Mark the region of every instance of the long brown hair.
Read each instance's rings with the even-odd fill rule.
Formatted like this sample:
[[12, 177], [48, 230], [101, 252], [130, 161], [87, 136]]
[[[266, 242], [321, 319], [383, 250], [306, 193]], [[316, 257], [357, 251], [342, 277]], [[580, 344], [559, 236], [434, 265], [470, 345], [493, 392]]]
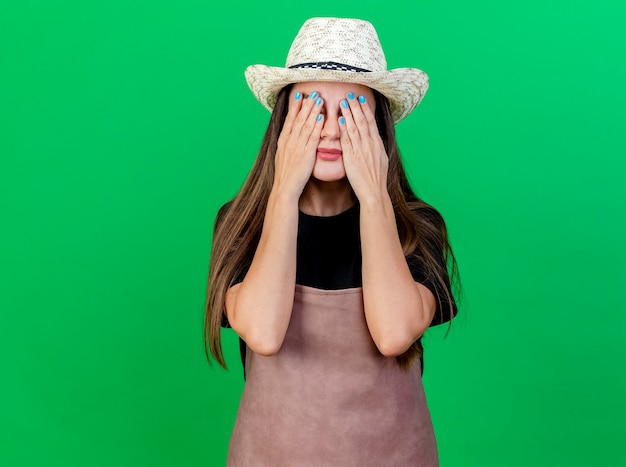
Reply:
[[[206, 309], [203, 334], [205, 354], [210, 363], [210, 353], [221, 366], [226, 367], [222, 350], [220, 333], [224, 318], [226, 292], [249, 267], [260, 239], [266, 209], [274, 177], [277, 142], [287, 114], [290, 85], [282, 89], [279, 94], [256, 160], [239, 193], [219, 211], [215, 221], [207, 291]], [[387, 186], [395, 213], [399, 236], [404, 253], [408, 260], [418, 262], [426, 273], [427, 279], [435, 285], [437, 301], [441, 316], [434, 318], [442, 323], [445, 306], [451, 319], [457, 311], [450, 285], [457, 282], [457, 265], [449, 243], [447, 230], [443, 218], [436, 209], [419, 199], [411, 188], [401, 161], [395, 134], [395, 128], [388, 100], [381, 94], [374, 90], [376, 101], [376, 120], [389, 160]], [[423, 350], [420, 338], [402, 355], [395, 358], [403, 368], [407, 368], [415, 358], [421, 356]]]

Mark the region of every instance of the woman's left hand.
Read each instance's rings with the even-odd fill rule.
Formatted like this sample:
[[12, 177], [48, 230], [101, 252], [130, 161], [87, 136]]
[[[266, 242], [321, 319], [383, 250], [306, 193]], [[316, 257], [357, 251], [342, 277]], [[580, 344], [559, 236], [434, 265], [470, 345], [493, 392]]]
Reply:
[[372, 109], [364, 96], [351, 99], [347, 98], [340, 103], [343, 116], [339, 119], [340, 137], [343, 155], [343, 159], [346, 175], [359, 201], [363, 202], [369, 197], [377, 197], [387, 193], [387, 183], [388, 157], [384, 147]]

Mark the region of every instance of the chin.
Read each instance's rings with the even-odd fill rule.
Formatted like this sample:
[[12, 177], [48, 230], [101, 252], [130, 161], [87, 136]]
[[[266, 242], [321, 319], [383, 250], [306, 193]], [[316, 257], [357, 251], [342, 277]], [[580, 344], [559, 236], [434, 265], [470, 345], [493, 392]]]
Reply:
[[327, 182], [334, 182], [342, 180], [346, 178], [346, 174], [345, 169], [341, 160], [330, 163], [326, 162], [317, 162], [313, 168], [312, 177], [318, 181]]
[[314, 171], [312, 174], [312, 177], [317, 180], [323, 182], [335, 182], [340, 181], [346, 179], [345, 171], [341, 172], [332, 173], [324, 172], [318, 172]]

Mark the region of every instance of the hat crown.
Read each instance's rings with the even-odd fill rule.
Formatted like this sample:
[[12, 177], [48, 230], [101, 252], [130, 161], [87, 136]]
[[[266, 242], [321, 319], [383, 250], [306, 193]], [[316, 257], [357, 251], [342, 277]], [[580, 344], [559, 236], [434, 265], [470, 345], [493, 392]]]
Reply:
[[363, 20], [343, 18], [311, 18], [304, 23], [293, 42], [287, 55], [286, 66], [288, 68], [307, 63], [333, 62], [373, 72], [383, 72], [387, 70], [386, 59], [377, 34], [372, 24]]

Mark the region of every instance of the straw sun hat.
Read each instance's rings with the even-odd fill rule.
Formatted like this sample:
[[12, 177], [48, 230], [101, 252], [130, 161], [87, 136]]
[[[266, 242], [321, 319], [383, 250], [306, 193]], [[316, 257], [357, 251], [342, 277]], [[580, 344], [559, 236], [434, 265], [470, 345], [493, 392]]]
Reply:
[[411, 68], [403, 68], [388, 70], [384, 53], [375, 30], [371, 23], [356, 19], [334, 18], [311, 18], [304, 23], [293, 42], [287, 56], [285, 68], [260, 65], [249, 66], [245, 72], [247, 82], [252, 92], [260, 103], [272, 112], [279, 92], [283, 87], [291, 83], [314, 81], [349, 82], [365, 85], [382, 93], [390, 102], [393, 119], [397, 123], [408, 115], [418, 104], [428, 88], [428, 77], [422, 70]]

